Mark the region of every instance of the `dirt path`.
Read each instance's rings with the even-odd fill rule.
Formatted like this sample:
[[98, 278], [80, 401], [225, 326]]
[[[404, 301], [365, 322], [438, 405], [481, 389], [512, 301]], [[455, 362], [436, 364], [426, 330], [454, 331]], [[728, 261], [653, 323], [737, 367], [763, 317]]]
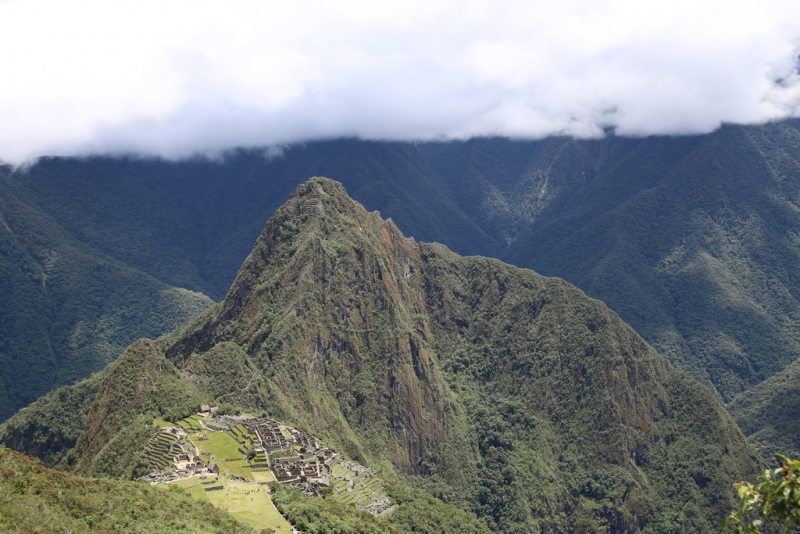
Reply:
[[0, 211], [0, 220], [5, 228], [9, 233], [11, 235], [15, 237], [17, 236], [7, 223], [4, 218], [4, 215], [2, 211]]

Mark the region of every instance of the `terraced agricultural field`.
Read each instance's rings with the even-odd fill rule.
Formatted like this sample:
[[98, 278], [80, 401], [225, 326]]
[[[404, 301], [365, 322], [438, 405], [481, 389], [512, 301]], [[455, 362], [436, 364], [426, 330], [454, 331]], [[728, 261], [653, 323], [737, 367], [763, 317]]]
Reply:
[[[266, 458], [264, 453], [260, 453], [253, 459], [252, 463], [258, 466], [255, 471], [251, 471], [251, 465], [244, 460], [245, 452], [253, 446], [254, 436], [241, 424], [237, 425], [227, 432], [211, 431], [204, 429], [201, 425], [201, 416], [194, 415], [177, 422], [180, 426], [190, 434], [192, 442], [200, 451], [205, 463], [209, 460], [208, 453], [213, 454], [213, 461], [219, 466], [220, 474], [230, 474], [261, 482], [269, 482], [274, 481], [274, 477], [266, 466]], [[155, 425], [159, 421], [154, 421]]]
[[172, 444], [177, 442], [175, 436], [165, 431], [161, 431], [150, 440], [145, 451], [145, 455], [148, 461], [150, 470], [164, 471], [172, 466], [173, 456], [170, 452]]
[[201, 416], [195, 414], [182, 420], [177, 423], [182, 427], [188, 432], [199, 432], [203, 430], [200, 420], [204, 418]]
[[244, 425], [240, 423], [235, 426], [231, 429], [231, 433], [234, 437], [236, 439], [244, 444], [252, 445], [255, 440], [257, 440], [257, 436], [249, 431]]
[[[348, 467], [349, 462], [345, 461], [333, 465], [332, 474], [330, 480], [333, 490], [332, 497], [338, 501], [360, 507], [364, 507], [370, 503], [388, 497], [379, 479], [375, 477]], [[350, 481], [353, 482], [352, 489], [348, 491], [350, 487]]]

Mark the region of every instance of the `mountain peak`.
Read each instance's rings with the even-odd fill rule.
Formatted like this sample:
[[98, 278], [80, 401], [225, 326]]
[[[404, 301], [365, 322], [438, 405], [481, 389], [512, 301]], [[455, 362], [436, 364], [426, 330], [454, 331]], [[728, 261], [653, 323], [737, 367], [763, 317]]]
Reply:
[[343, 185], [339, 182], [325, 177], [314, 177], [299, 185], [289, 199], [276, 213], [280, 214], [284, 210], [298, 218], [309, 217], [320, 217], [331, 211], [335, 213], [347, 214], [352, 216], [358, 212], [366, 213], [365, 209], [349, 196]]
[[[267, 223], [223, 302], [192, 324], [155, 344], [177, 368], [172, 375], [205, 396], [312, 431], [345, 455], [398, 480], [413, 480], [474, 511], [497, 531], [641, 531], [713, 531], [735, 502], [731, 484], [758, 471], [753, 452], [721, 405], [706, 388], [670, 366], [610, 309], [567, 283], [483, 257], [460, 257], [441, 245], [420, 243], [404, 237], [394, 224], [349, 198], [340, 183], [315, 177], [299, 187]], [[22, 424], [12, 420], [9, 440], [24, 436]]]
[[[329, 287], [331, 277], [344, 276], [340, 271], [342, 263], [353, 263], [350, 278], [362, 276], [369, 270], [385, 282], [389, 292], [402, 286], [400, 278], [407, 280], [414, 271], [411, 259], [414, 240], [405, 238], [391, 219], [383, 220], [378, 212], [367, 212], [363, 206], [349, 197], [341, 183], [323, 177], [315, 177], [300, 185], [287, 201], [266, 224], [252, 251], [243, 264], [225, 300], [225, 316], [230, 318], [242, 311], [267, 282], [276, 290], [288, 279], [296, 281], [305, 280], [307, 290], [323, 279]], [[286, 269], [280, 284], [265, 279], [278, 267]]]

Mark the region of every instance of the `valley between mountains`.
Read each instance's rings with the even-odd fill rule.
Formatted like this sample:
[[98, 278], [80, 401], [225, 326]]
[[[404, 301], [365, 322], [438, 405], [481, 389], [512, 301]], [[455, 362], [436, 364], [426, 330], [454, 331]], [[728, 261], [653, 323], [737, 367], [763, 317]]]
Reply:
[[[325, 446], [372, 471], [398, 511], [382, 519], [366, 516], [372, 532], [431, 532], [452, 530], [511, 532], [713, 532], [735, 504], [731, 483], [756, 476], [763, 463], [712, 390], [667, 362], [611, 309], [560, 278], [550, 278], [487, 257], [461, 257], [444, 246], [404, 237], [397, 225], [353, 201], [339, 182], [317, 177], [300, 185], [266, 225], [222, 301], [178, 329], [155, 340], [137, 340], [103, 371], [47, 394], [0, 425], [0, 441], [8, 447], [40, 458], [43, 464], [75, 475], [129, 479], [145, 475], [153, 468], [146, 453], [166, 423], [193, 426], [188, 421], [201, 404], [276, 420], [289, 427], [307, 429]], [[310, 505], [281, 485], [273, 488], [273, 497], [289, 519], [305, 506], [327, 506], [319, 517], [359, 513], [338, 499], [317, 499]]]

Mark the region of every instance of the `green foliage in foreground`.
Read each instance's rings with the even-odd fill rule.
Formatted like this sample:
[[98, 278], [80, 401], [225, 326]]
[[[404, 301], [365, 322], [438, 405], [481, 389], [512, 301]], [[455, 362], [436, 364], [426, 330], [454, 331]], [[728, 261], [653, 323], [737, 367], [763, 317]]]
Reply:
[[742, 482], [736, 485], [742, 504], [740, 509], [732, 513], [725, 521], [723, 527], [727, 531], [734, 530], [738, 534], [760, 534], [765, 522], [777, 525], [784, 531], [800, 529], [800, 460], [791, 460], [779, 454], [780, 466], [772, 471], [768, 470], [760, 477], [764, 482], [756, 484]]
[[156, 487], [141, 483], [116, 481], [107, 479], [83, 479], [45, 468], [35, 461], [7, 449], [0, 448], [0, 531], [89, 533], [102, 531], [148, 533], [169, 532], [204, 533], [252, 533], [251, 529], [239, 523], [226, 512], [194, 499], [176, 486]]

